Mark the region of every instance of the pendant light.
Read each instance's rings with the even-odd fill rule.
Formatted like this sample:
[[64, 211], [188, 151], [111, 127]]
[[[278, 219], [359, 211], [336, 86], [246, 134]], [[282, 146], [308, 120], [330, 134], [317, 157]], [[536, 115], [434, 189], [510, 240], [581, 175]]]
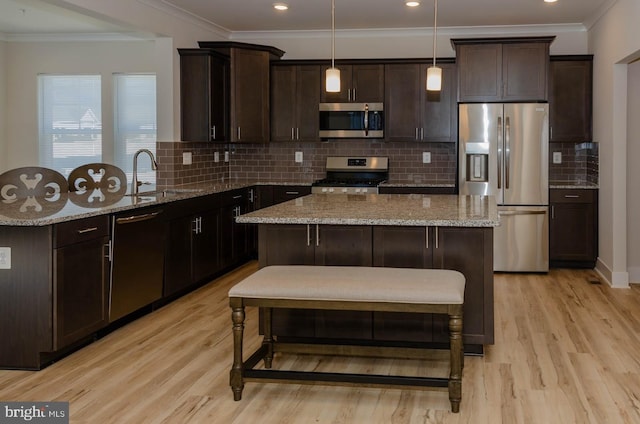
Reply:
[[440, 91], [442, 82], [442, 69], [436, 66], [436, 51], [437, 29], [437, 0], [434, 0], [434, 16], [433, 39], [433, 65], [427, 69], [427, 73], [426, 90], [431, 91]]
[[332, 0], [331, 4], [332, 10], [332, 47], [331, 64], [331, 68], [326, 70], [326, 79], [325, 84], [327, 92], [340, 92], [340, 70], [335, 67], [335, 4], [335, 0]]

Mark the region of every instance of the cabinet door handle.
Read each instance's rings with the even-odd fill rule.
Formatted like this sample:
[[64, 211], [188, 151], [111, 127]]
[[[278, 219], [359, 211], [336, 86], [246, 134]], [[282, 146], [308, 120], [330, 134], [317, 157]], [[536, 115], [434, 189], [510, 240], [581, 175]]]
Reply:
[[299, 140], [299, 127], [296, 127], [296, 140]]
[[97, 227], [91, 227], [87, 228], [80, 230], [77, 231], [78, 234], [84, 234], [92, 232], [97, 230], [99, 228]]
[[240, 141], [241, 139], [241, 128], [239, 125], [237, 128], [237, 140]]
[[310, 228], [310, 224], [307, 224], [307, 246], [310, 246], [311, 244], [311, 237]]
[[216, 125], [212, 126], [211, 131], [211, 139], [214, 140], [216, 139], [216, 126], [214, 126]]
[[580, 195], [564, 195], [565, 198], [580, 198]]
[[111, 250], [111, 241], [108, 241], [110, 242], [104, 244], [103, 247], [104, 256], [110, 263], [112, 259]]
[[286, 195], [297, 195], [300, 193], [297, 191], [288, 191], [287, 190]]
[[197, 217], [193, 219], [192, 224], [192, 231], [194, 234], [198, 234], [198, 219]]
[[294, 140], [295, 138], [295, 129], [293, 126], [291, 129], [291, 139]]
[[422, 128], [424, 127], [420, 128], [420, 140], [424, 140], [424, 128]]
[[355, 102], [356, 100], [356, 88], [353, 88], [352, 91], [353, 91], [352, 100], [353, 101]]
[[439, 233], [437, 225], [435, 228], [435, 249], [438, 249], [439, 247]]
[[238, 196], [233, 196], [233, 198], [234, 200], [239, 199], [240, 199], [244, 196], [240, 195], [236, 195]]
[[319, 246], [320, 242], [319, 226], [320, 225], [316, 224], [316, 246]]
[[428, 251], [429, 247], [429, 227], [425, 227], [425, 242], [426, 248]]
[[254, 189], [250, 189], [249, 192], [249, 199], [250, 203], [254, 203]]
[[551, 219], [555, 219], [555, 207], [553, 204], [551, 207]]
[[419, 140], [419, 128], [416, 127], [415, 130], [415, 139], [418, 140]]

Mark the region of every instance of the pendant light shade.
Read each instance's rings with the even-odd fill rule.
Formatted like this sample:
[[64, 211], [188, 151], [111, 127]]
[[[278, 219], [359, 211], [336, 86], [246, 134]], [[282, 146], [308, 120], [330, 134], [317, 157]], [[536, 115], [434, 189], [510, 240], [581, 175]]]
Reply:
[[433, 47], [433, 65], [427, 69], [427, 75], [426, 90], [431, 91], [440, 91], [442, 83], [442, 69], [436, 66], [436, 58], [437, 26], [437, 0], [434, 0], [434, 14]]
[[331, 4], [332, 10], [332, 31], [331, 35], [332, 39], [331, 67], [326, 70], [325, 81], [326, 92], [340, 92], [341, 88], [340, 85], [340, 70], [336, 68], [334, 63], [335, 61], [335, 0], [332, 0]]
[[436, 66], [432, 66], [427, 69], [426, 90], [431, 91], [440, 91], [442, 82], [442, 68]]

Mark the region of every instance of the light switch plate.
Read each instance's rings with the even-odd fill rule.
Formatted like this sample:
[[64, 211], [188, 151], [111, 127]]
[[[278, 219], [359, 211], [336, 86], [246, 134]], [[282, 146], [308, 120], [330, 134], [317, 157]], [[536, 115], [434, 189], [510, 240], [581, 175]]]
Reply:
[[11, 269], [11, 248], [9, 247], [0, 247], [0, 269]]
[[190, 152], [183, 152], [183, 165], [191, 165], [192, 163], [192, 153]]
[[428, 164], [431, 163], [431, 153], [429, 152], [423, 152], [422, 155], [422, 161], [424, 164]]
[[560, 152], [553, 152], [553, 164], [561, 164], [562, 162], [562, 153]]
[[302, 163], [303, 161], [303, 152], [300, 151], [296, 151], [295, 154], [295, 162], [298, 163]]
[[225, 151], [224, 154], [224, 162], [229, 162], [229, 151]]
[[220, 156], [219, 152], [215, 151], [217, 152], [214, 152], [214, 162], [217, 163], [220, 161]]

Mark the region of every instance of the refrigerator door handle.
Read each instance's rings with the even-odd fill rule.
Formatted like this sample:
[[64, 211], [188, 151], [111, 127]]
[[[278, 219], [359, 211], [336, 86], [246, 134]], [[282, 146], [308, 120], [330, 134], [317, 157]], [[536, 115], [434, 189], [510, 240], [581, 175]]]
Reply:
[[502, 153], [503, 155], [502, 148], [502, 133], [503, 135], [502, 126], [502, 118], [498, 116], [497, 121], [497, 138], [498, 142], [497, 144], [498, 156], [497, 179], [497, 188], [500, 189], [502, 188], [502, 160], [503, 162]]
[[510, 162], [510, 118], [506, 116], [505, 123], [505, 188], [509, 190]]

